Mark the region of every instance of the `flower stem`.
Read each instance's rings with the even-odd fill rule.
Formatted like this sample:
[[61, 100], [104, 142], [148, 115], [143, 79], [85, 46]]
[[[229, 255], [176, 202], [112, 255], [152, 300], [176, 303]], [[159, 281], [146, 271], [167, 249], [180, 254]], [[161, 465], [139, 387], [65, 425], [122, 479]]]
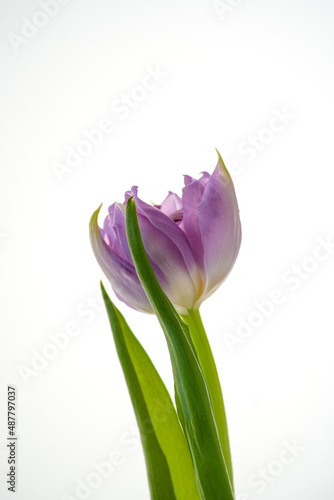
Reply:
[[225, 409], [221, 388], [215, 363], [208, 339], [200, 316], [199, 309], [195, 310], [189, 310], [187, 315], [182, 315], [183, 321], [188, 325], [192, 342], [196, 352], [196, 356], [206, 383], [212, 408], [213, 415], [215, 420], [222, 451], [230, 479], [233, 486], [233, 479], [232, 464], [227, 425]]

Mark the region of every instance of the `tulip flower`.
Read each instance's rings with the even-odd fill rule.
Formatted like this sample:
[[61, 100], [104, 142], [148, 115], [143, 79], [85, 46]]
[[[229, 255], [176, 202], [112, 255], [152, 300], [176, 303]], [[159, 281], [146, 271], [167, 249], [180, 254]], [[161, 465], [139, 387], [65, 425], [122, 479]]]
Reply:
[[137, 187], [132, 187], [131, 191], [125, 192], [125, 203], [113, 203], [101, 229], [97, 221], [99, 209], [91, 216], [90, 235], [93, 251], [100, 266], [110, 282], [117, 297], [131, 307], [144, 312], [153, 312], [149, 302], [137, 276], [128, 245], [125, 226], [125, 207], [127, 199], [132, 196], [136, 205], [139, 226], [146, 253], [161, 287], [180, 314], [185, 315], [191, 310], [197, 310], [201, 303], [216, 290], [225, 279], [234, 265], [239, 250], [241, 239], [241, 230], [238, 206], [233, 183], [220, 155], [218, 153], [218, 163], [212, 175], [204, 172], [198, 180], [187, 175], [183, 176], [185, 184], [181, 197], [171, 191], [161, 205], [150, 205], [139, 199]]

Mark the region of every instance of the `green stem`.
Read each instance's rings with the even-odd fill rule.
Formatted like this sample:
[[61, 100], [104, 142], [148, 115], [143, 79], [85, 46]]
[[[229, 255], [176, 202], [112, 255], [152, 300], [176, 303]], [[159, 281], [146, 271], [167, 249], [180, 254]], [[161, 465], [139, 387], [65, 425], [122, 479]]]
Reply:
[[197, 310], [189, 310], [187, 315], [182, 315], [182, 319], [188, 326], [190, 331], [191, 339], [196, 351], [196, 355], [206, 383], [212, 408], [213, 414], [216, 424], [220, 443], [226, 465], [232, 486], [233, 484], [233, 478], [231, 454], [230, 450], [227, 423], [223, 398], [221, 388], [215, 363], [213, 356], [198, 308]]

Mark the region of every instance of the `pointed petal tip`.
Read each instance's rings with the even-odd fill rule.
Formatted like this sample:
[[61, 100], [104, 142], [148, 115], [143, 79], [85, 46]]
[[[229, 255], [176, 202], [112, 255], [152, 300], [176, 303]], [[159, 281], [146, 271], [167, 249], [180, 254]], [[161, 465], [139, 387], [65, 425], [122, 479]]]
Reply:
[[96, 235], [97, 231], [99, 231], [99, 227], [97, 222], [99, 213], [101, 209], [102, 205], [102, 203], [101, 203], [98, 208], [94, 211], [90, 219], [89, 224], [89, 233], [92, 245], [93, 243], [93, 238], [97, 236]]
[[220, 168], [221, 173], [223, 174], [228, 181], [229, 184], [233, 183], [231, 177], [223, 160], [217, 148], [216, 147], [216, 151], [218, 156], [218, 164]]
[[104, 203], [101, 203], [98, 208], [94, 211], [90, 219], [89, 225], [90, 227], [97, 222], [97, 219], [100, 211], [103, 204]]

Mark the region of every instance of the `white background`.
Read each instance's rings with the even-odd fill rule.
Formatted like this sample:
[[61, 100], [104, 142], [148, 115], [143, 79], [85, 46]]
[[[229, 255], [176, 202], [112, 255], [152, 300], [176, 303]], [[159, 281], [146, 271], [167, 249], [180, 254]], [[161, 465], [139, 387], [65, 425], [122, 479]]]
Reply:
[[[334, 485], [332, 474], [334, 437], [333, 426], [333, 290], [334, 250], [330, 247], [318, 254], [318, 241], [334, 241], [333, 214], [333, 4], [324, 0], [248, 0], [220, 2], [220, 9], [210, 0], [152, 1], [63, 0], [57, 13], [40, 15], [42, 2], [30, 0], [1, 0], [1, 159], [0, 230], [1, 314], [0, 497], [4, 500], [15, 498], [7, 489], [6, 408], [7, 383], [17, 386], [17, 500], [149, 499], [143, 455], [136, 433], [134, 416], [104, 310], [100, 304], [99, 279], [104, 279], [91, 251], [88, 236], [88, 219], [97, 206], [123, 200], [124, 191], [137, 184], [141, 198], [159, 203], [170, 190], [181, 193], [183, 173], [196, 176], [203, 170], [214, 171], [217, 147], [232, 172], [240, 208], [244, 241], [236, 264], [225, 284], [202, 306], [202, 315], [217, 362], [227, 409], [238, 500], [332, 500]], [[172, 392], [172, 379], [163, 335], [154, 317], [135, 312], [116, 301]], [[72, 169], [57, 175], [54, 162], [65, 164], [67, 148], [77, 148], [80, 141], [106, 117], [112, 121], [115, 128]], [[98, 487], [75, 491], [79, 482], [94, 484], [94, 464], [108, 460], [113, 452], [119, 451], [119, 462]], [[69, 323], [76, 323], [76, 334], [63, 349], [55, 350], [51, 335], [70, 329]], [[164, 73], [154, 90], [138, 90], [150, 68]], [[281, 304], [268, 306], [269, 317], [260, 316], [255, 302], [270, 301], [274, 289], [281, 290]], [[299, 450], [290, 464], [276, 464], [287, 442], [297, 444]], [[121, 114], [110, 106], [130, 95], [132, 107]], [[254, 484], [262, 468], [270, 472], [262, 488]], [[52, 353], [55, 358], [36, 362], [36, 354]], [[240, 323], [248, 322], [247, 337], [240, 338]], [[272, 119], [278, 112], [286, 116], [283, 121]], [[258, 149], [248, 145], [256, 136]], [[272, 133], [268, 127], [276, 125], [281, 129]]]

